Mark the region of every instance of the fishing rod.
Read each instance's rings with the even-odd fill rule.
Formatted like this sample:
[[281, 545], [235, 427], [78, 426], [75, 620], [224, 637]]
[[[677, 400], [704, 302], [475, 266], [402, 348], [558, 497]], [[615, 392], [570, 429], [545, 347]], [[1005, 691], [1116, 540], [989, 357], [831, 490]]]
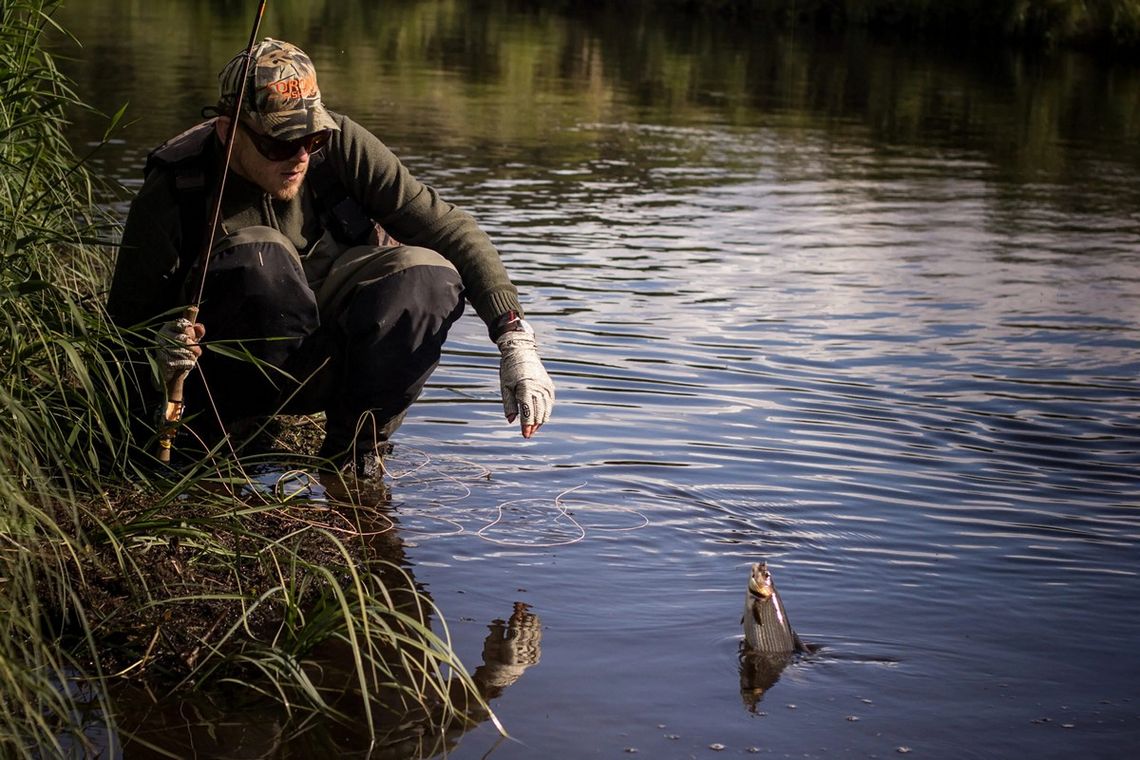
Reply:
[[[260, 0], [245, 53], [237, 92], [224, 143], [224, 154], [218, 185], [212, 200], [212, 207], [198, 262], [200, 277], [195, 298], [191, 305], [187, 306], [182, 316], [191, 324], [196, 323], [204, 291], [207, 269], [220, 217], [223, 194], [238, 126], [239, 111], [245, 96], [248, 75], [261, 22], [268, 0]], [[167, 383], [166, 398], [159, 430], [157, 456], [160, 462], [166, 463], [170, 461], [174, 439], [184, 411], [184, 384], [190, 370], [178, 374]]]

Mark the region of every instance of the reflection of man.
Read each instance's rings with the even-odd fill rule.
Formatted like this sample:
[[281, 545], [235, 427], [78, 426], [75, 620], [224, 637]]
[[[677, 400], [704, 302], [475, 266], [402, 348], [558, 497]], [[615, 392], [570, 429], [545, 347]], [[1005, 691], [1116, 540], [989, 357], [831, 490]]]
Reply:
[[517, 601], [509, 621], [496, 620], [489, 626], [490, 632], [484, 642], [483, 653], [483, 663], [471, 675], [481, 695], [488, 700], [498, 697], [502, 691], [518, 680], [526, 669], [539, 661], [541, 653], [541, 623], [526, 604]]
[[[203, 370], [187, 379], [186, 401], [192, 413], [214, 408], [222, 423], [279, 413], [327, 412], [326, 435], [319, 454], [343, 468], [366, 476], [374, 473], [384, 446], [436, 367], [447, 332], [469, 300], [501, 352], [500, 375], [505, 415], [529, 438], [549, 418], [555, 389], [536, 351], [534, 333], [523, 318], [518, 296], [489, 238], [467, 213], [442, 200], [433, 189], [420, 183], [375, 136], [348, 118], [324, 109], [311, 59], [290, 43], [267, 39], [255, 47], [242, 104], [235, 104], [245, 54], [239, 54], [221, 71], [218, 116], [170, 140], [149, 157], [147, 180], [130, 209], [107, 306], [117, 325], [159, 327], [157, 365], [166, 383], [201, 363]], [[170, 318], [195, 300], [201, 275], [196, 263], [207, 230], [208, 200], [217, 184], [231, 117], [238, 120], [218, 229], [204, 283], [200, 324]], [[203, 352], [197, 343], [205, 337], [222, 350]]]
[[[395, 698], [382, 702], [384, 709], [377, 717], [378, 737], [350, 736], [346, 726], [337, 726], [338, 743], [345, 751], [370, 746], [369, 758], [404, 758], [434, 757], [453, 748], [465, 732], [491, 717], [484, 707], [471, 701], [472, 694], [458, 679], [452, 678], [446, 707], [431, 700], [427, 703], [408, 702], [403, 694], [388, 695]], [[526, 670], [539, 662], [541, 655], [541, 621], [526, 603], [516, 602], [509, 620], [496, 619], [491, 622], [483, 647], [482, 662], [470, 676], [479, 695], [487, 705], [520, 679]], [[331, 705], [344, 715], [360, 715], [363, 709], [353, 705], [350, 699]], [[350, 668], [342, 673], [350, 687], [355, 677]], [[409, 612], [414, 618], [427, 610], [422, 605]], [[430, 620], [424, 617], [419, 622], [430, 627]], [[322, 670], [326, 675], [331, 671], [326, 664]]]
[[[336, 722], [293, 725], [277, 704], [266, 700], [235, 704], [232, 695], [197, 694], [152, 705], [152, 697], [133, 693], [135, 684], [122, 684], [121, 699], [125, 702], [146, 703], [148, 709], [119, 717], [127, 756], [142, 749], [133, 739], [145, 738], [148, 748], [173, 757], [265, 758], [279, 755], [286, 746], [289, 756], [323, 756], [348, 753], [355, 757], [362, 751], [375, 760], [435, 757], [454, 748], [465, 732], [489, 718], [487, 711], [469, 701], [471, 695], [454, 681], [450, 701], [458, 716], [433, 702], [430, 709], [396, 692], [372, 706], [375, 736], [363, 722], [347, 724]], [[483, 662], [471, 676], [480, 696], [488, 703], [520, 678], [527, 668], [540, 660], [541, 622], [526, 604], [516, 602], [509, 620], [494, 619], [483, 647]], [[340, 659], [321, 661], [315, 684], [341, 715], [361, 716], [366, 712], [356, 686], [351, 651], [340, 651]]]

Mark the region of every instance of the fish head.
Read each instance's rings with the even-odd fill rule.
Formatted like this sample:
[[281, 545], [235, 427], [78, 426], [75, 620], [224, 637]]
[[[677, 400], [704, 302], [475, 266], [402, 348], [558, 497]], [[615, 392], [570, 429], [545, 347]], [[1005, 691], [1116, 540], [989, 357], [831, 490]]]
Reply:
[[750, 578], [749, 576], [748, 587], [749, 596], [754, 599], [765, 601], [771, 598], [775, 590], [772, 580], [770, 572], [766, 563], [754, 563], [751, 567]]

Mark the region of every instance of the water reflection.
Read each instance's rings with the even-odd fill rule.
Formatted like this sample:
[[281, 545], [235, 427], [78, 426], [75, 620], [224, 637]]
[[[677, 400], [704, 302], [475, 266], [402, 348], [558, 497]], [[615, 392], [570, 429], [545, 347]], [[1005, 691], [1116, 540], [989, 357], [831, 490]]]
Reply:
[[[222, 689], [179, 699], [155, 699], [155, 693], [143, 685], [129, 684], [116, 688], [114, 696], [123, 712], [119, 719], [123, 758], [164, 757], [241, 760], [268, 758], [307, 758], [334, 752], [339, 756], [399, 760], [434, 757], [455, 748], [462, 734], [488, 718], [486, 712], [467, 704], [468, 718], [446, 718], [411, 710], [397, 699], [373, 708], [377, 722], [375, 736], [371, 736], [353, 688], [355, 676], [350, 667], [351, 653], [320, 652], [309, 664], [317, 675], [315, 687], [336, 696], [329, 705], [342, 714], [340, 720], [303, 718], [255, 694]], [[508, 620], [496, 619], [489, 624], [481, 663], [472, 674], [480, 695], [487, 701], [497, 698], [540, 658], [541, 623], [525, 604], [518, 603]]]
[[[447, 754], [467, 731], [492, 717], [454, 675], [446, 683], [446, 693], [437, 694], [412, 662], [418, 656], [414, 646], [364, 651], [365, 658], [378, 658], [383, 667], [358, 663], [358, 652], [346, 639], [324, 640], [295, 661], [299, 681], [329, 709], [326, 717], [291, 706], [287, 693], [265, 693], [271, 684], [239, 669], [199, 691], [178, 690], [175, 696], [164, 696], [164, 685], [146, 679], [114, 682], [112, 695], [117, 708], [118, 737], [96, 740], [106, 749], [117, 747], [123, 757], [227, 758], [234, 759], [309, 757], [331, 753], [346, 757], [409, 760]], [[358, 571], [378, 574], [396, 612], [412, 624], [395, 617], [372, 624], [395, 627], [408, 642], [417, 640], [416, 626], [433, 627], [434, 609], [406, 559], [403, 540], [387, 494], [380, 499], [372, 488], [366, 504], [331, 502], [320, 485], [308, 485], [316, 500], [293, 494], [289, 504], [298, 516], [314, 509], [334, 509], [369, 545]], [[542, 623], [527, 603], [516, 602], [508, 617], [490, 620], [481, 653], [481, 661], [470, 674], [477, 693], [487, 704], [499, 697], [541, 659]], [[299, 482], [295, 472], [263, 470], [253, 482], [293, 488]], [[316, 624], [322, 610], [309, 609]], [[369, 697], [362, 692], [362, 678], [366, 679]], [[329, 485], [328, 492], [343, 490]]]
[[[455, 0], [385, 3], [382, 11], [371, 3], [322, 1], [309, 4], [280, 3], [264, 19], [264, 34], [297, 41], [315, 59], [329, 103], [378, 131], [418, 166], [461, 165], [454, 153], [472, 150], [490, 159], [500, 180], [514, 176], [529, 184], [544, 167], [588, 167], [605, 184], [606, 175], [626, 175], [613, 192], [644, 186], [655, 166], [685, 164], [694, 172], [721, 164], [746, 173], [750, 154], [821, 134], [820, 154], [837, 167], [850, 166], [853, 183], [876, 167], [909, 165], [909, 172], [942, 173], [945, 159], [955, 159], [962, 177], [1025, 181], [1041, 197], [1069, 211], [1125, 210], [1136, 197], [1129, 169], [1140, 164], [1140, 129], [1130, 106], [1140, 98], [1140, 73], [1124, 66], [1110, 72], [1076, 56], [1035, 61], [1003, 51], [977, 52], [964, 61], [957, 53], [901, 48], [856, 37], [833, 39], [773, 35], [762, 29], [720, 26], [717, 19], [642, 15], [625, 8], [584, 10], [572, 17], [500, 2], [471, 5]], [[140, 9], [128, 0], [67, 4], [59, 19], [79, 33], [86, 46], [80, 63], [68, 67], [81, 93], [108, 114], [130, 100], [128, 142], [135, 148], [152, 147], [178, 131], [216, 96], [213, 74], [246, 39], [240, 4], [160, 0]], [[700, 137], [706, 124], [752, 129], [749, 149], [735, 159]], [[801, 151], [779, 151], [770, 159], [793, 177], [805, 157]], [[589, 125], [630, 125], [635, 131], [579, 140]], [[180, 38], [198, 43], [167, 50], [157, 62], [152, 40]], [[671, 138], [641, 146], [637, 136], [653, 129], [673, 129]], [[1004, 202], [1012, 221], [1027, 207], [1020, 190]], [[97, 121], [82, 119], [75, 133], [85, 142], [99, 134]], [[722, 185], [732, 175], [704, 170], [707, 185]], [[110, 174], [131, 177], [135, 172], [111, 159]], [[116, 77], [101, 75], [112, 60]], [[1078, 181], [1082, 192], [1064, 192]], [[1095, 150], [1085, 139], [1096, 134]]]
[[794, 655], [787, 653], [776, 654], [759, 652], [742, 647], [739, 658], [740, 695], [745, 708], [752, 713], [760, 711], [758, 706], [779, 679], [785, 668], [792, 663]]

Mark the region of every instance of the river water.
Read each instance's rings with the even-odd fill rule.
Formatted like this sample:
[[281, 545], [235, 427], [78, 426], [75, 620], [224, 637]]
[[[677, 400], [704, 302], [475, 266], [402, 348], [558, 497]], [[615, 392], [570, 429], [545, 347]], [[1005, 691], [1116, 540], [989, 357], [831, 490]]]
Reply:
[[[494, 349], [470, 312], [455, 329], [441, 367], [397, 439], [392, 497], [411, 571], [436, 600], [463, 661], [478, 666], [489, 625], [522, 603], [538, 627], [512, 640], [523, 653], [492, 705], [514, 740], [500, 742], [490, 722], [462, 735], [449, 758], [559, 758], [747, 756], [1134, 757], [1140, 749], [1140, 404], [1140, 69], [1063, 55], [1036, 58], [990, 49], [948, 49], [773, 32], [736, 23], [614, 11], [568, 16], [506, 2], [327, 3], [270, 2], [262, 33], [295, 41], [314, 57], [327, 103], [375, 130], [419, 177], [474, 213], [502, 249], [559, 390], [554, 419], [529, 443], [501, 419]], [[61, 17], [85, 45], [66, 66], [86, 98], [109, 112], [128, 101], [130, 125], [94, 163], [125, 189], [118, 211], [138, 185], [146, 150], [190, 124], [214, 95], [214, 74], [245, 41], [255, 3], [111, 0], [69, 7]], [[768, 560], [797, 631], [820, 651], [791, 663], [763, 694], [742, 687], [739, 623], [749, 563]], [[99, 119], [80, 117], [74, 135], [82, 146], [102, 133]]]

